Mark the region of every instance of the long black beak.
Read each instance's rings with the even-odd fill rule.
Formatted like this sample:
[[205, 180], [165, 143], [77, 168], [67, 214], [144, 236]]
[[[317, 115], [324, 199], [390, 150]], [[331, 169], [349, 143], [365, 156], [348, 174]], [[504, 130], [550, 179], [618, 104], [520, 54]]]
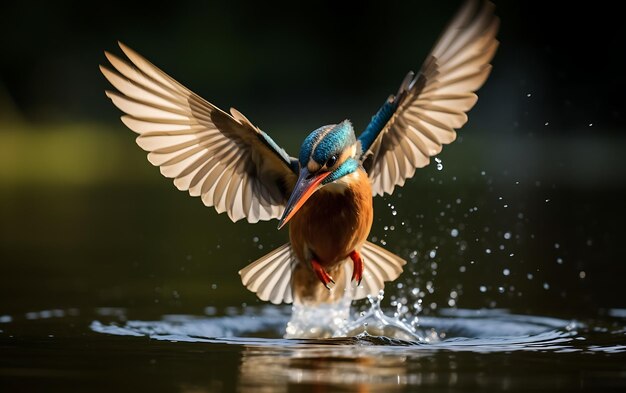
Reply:
[[320, 184], [331, 172], [326, 172], [315, 174], [311, 174], [306, 167], [300, 169], [299, 177], [290, 197], [287, 203], [287, 206], [281, 219], [278, 226], [278, 230], [282, 228], [304, 204], [308, 199], [318, 188]]

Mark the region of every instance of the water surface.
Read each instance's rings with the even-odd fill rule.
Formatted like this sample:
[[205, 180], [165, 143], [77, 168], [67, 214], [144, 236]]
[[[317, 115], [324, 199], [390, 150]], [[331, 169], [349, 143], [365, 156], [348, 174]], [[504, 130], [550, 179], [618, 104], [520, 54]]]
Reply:
[[417, 387], [449, 390], [500, 389], [524, 391], [531, 389], [558, 391], [610, 389], [626, 388], [626, 311], [618, 309], [592, 320], [581, 320], [510, 314], [507, 310], [474, 310], [454, 309], [442, 310], [441, 316], [420, 318], [419, 328], [431, 338], [426, 342], [361, 334], [357, 336], [322, 339], [284, 339], [285, 327], [290, 317], [290, 307], [260, 306], [238, 310], [231, 308], [223, 310], [208, 309], [204, 315], [166, 315], [154, 320], [135, 319], [132, 311], [117, 308], [46, 310], [20, 315], [5, 315], [0, 318], [0, 347], [3, 354], [0, 365], [2, 385], [25, 391], [32, 389], [59, 390], [120, 391], [173, 390], [194, 392], [231, 391], [290, 391], [295, 388], [314, 391], [324, 387], [349, 391], [414, 391]]

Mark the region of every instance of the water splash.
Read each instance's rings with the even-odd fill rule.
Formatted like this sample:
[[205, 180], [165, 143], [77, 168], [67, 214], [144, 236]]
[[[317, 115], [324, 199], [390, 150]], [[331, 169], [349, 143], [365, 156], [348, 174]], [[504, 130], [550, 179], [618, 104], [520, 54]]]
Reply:
[[365, 312], [357, 319], [344, 325], [335, 331], [333, 337], [374, 336], [386, 337], [408, 341], [423, 342], [429, 341], [425, 334], [423, 334], [397, 318], [391, 318], [385, 315], [381, 309], [380, 305], [385, 293], [382, 290], [377, 297], [369, 296], [370, 306], [369, 310]]
[[390, 338], [414, 341], [423, 341], [425, 337], [409, 325], [396, 318], [391, 318], [385, 315], [381, 308], [381, 302], [384, 297], [384, 291], [380, 291], [379, 296], [367, 296], [371, 306], [368, 311], [355, 318], [351, 315], [350, 308], [352, 302], [350, 298], [346, 297], [336, 304], [322, 304], [314, 307], [310, 306], [293, 305], [291, 318], [287, 325], [285, 338], [321, 338], [362, 336], [360, 335], [383, 336]]
[[285, 338], [326, 338], [335, 336], [335, 333], [340, 330], [349, 322], [351, 301], [350, 297], [345, 297], [335, 304], [322, 304], [314, 306], [293, 305], [291, 318], [287, 325], [286, 330]]

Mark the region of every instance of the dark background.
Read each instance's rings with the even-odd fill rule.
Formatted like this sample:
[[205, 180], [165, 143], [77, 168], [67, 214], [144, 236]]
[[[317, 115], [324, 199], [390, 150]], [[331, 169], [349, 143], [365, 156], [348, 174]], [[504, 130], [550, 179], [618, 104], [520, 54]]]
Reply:
[[[349, 115], [359, 125], [368, 121], [361, 114], [373, 112], [388, 93], [393, 92], [408, 69], [417, 69], [461, 1], [428, 2], [420, 1], [392, 5], [366, 1], [357, 6], [329, 3], [280, 7], [262, 2], [183, 2], [176, 4], [156, 1], [149, 6], [113, 1], [97, 8], [76, 2], [28, 2], [5, 4], [1, 21], [2, 49], [0, 72], [5, 98], [19, 117], [31, 121], [90, 119], [109, 123], [117, 112], [103, 103], [102, 90], [108, 85], [94, 66], [105, 61], [102, 50], [116, 50], [116, 39], [125, 42], [189, 86], [224, 107], [236, 104], [270, 130], [272, 122], [294, 124], [305, 131], [321, 122], [337, 121]], [[510, 2], [497, 2], [497, 12], [503, 20], [499, 37], [503, 44], [494, 61], [495, 69], [480, 104], [500, 107], [483, 113], [490, 126], [522, 133], [548, 119], [552, 126], [541, 130], [542, 134], [571, 135], [572, 131], [588, 133], [586, 126], [593, 122], [604, 133], [619, 133], [624, 128], [625, 44], [626, 32], [620, 11], [610, 2]], [[530, 106], [521, 92], [528, 91], [535, 97]]]
[[[350, 118], [359, 131], [411, 68], [416, 71], [460, 2], [363, 2], [353, 6], [331, 2], [277, 7], [265, 2], [237, 3], [153, 2], [148, 6], [123, 2], [96, 3], [30, 1], [5, 4], [0, 15], [0, 175], [0, 314], [61, 307], [119, 306], [194, 313], [208, 305], [235, 305], [257, 301], [240, 286], [236, 271], [286, 240], [286, 233], [275, 231], [275, 222], [255, 225], [235, 224], [175, 189], [150, 166], [133, 143], [133, 134], [118, 121], [119, 113], [102, 93], [109, 87], [96, 66], [104, 63], [103, 49], [119, 54], [116, 39], [126, 43], [187, 86], [223, 109], [234, 105], [295, 155], [304, 136], [318, 126]], [[626, 306], [621, 287], [626, 268], [623, 255], [625, 182], [626, 50], [624, 16], [612, 2], [592, 2], [575, 5], [569, 2], [495, 2], [502, 22], [494, 68], [458, 140], [442, 152], [443, 172], [429, 165], [394, 196], [376, 201], [377, 219], [371, 235], [385, 239], [389, 249], [412, 261], [398, 289], [388, 289], [389, 299], [410, 305], [420, 297], [426, 306], [509, 307], [519, 311], [574, 314]], [[392, 217], [387, 203], [397, 207], [398, 215]], [[412, 295], [408, 288], [416, 287], [425, 294]], [[452, 228], [460, 231], [458, 238], [450, 235]]]

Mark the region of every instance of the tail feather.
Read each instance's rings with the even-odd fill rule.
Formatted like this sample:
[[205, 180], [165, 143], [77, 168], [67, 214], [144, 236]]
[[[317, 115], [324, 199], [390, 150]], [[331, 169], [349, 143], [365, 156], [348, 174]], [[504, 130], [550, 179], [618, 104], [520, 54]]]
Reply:
[[[361, 285], [357, 288], [354, 296], [354, 300], [365, 298], [369, 295], [377, 295], [384, 287], [384, 281], [394, 281], [402, 272], [406, 261], [398, 256], [370, 242], [365, 242], [360, 251], [364, 262], [364, 271]], [[352, 269], [351, 263], [345, 263], [346, 269]]]
[[289, 242], [250, 264], [239, 272], [243, 285], [251, 291], [256, 293], [261, 300], [268, 301], [275, 304], [296, 302], [309, 304], [328, 303], [333, 303], [346, 296], [350, 296], [355, 300], [364, 298], [370, 295], [377, 295], [384, 287], [385, 282], [395, 280], [401, 273], [406, 261], [394, 254], [370, 242], [365, 242], [360, 251], [362, 257], [364, 261], [364, 270], [361, 285], [356, 288], [349, 282], [352, 275], [353, 264], [348, 259], [332, 273], [337, 283], [330, 292], [322, 285], [309, 268], [299, 264]]
[[292, 270], [297, 261], [289, 243], [288, 243], [253, 262], [243, 269], [239, 271], [243, 285], [251, 291], [256, 293], [261, 300], [268, 301], [275, 304], [286, 303], [292, 303], [293, 299], [291, 282], [292, 278]]

